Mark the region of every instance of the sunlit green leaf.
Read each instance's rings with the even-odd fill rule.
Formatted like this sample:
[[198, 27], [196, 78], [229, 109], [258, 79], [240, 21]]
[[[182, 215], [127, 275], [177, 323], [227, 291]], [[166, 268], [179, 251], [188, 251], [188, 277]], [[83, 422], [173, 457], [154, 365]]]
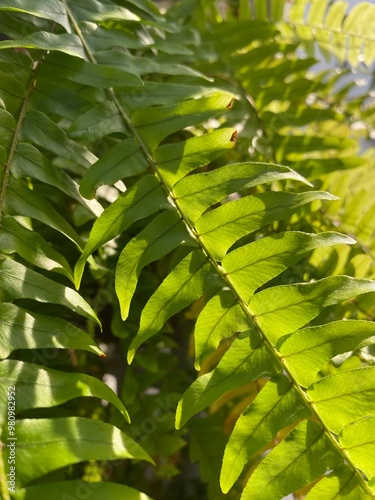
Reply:
[[[8, 385], [17, 387], [17, 413], [32, 408], [42, 408], [59, 405], [67, 401], [81, 396], [92, 397], [96, 397], [110, 402], [117, 407], [125, 419], [129, 420], [129, 416], [122, 403], [109, 387], [101, 381], [85, 374], [77, 373], [66, 373], [37, 365], [15, 360], [4, 360], [0, 362], [0, 376], [2, 380], [6, 380]], [[5, 414], [6, 405], [7, 399], [7, 391], [4, 384], [0, 404], [2, 411], [2, 418]]]
[[292, 231], [263, 238], [247, 245], [242, 246], [228, 253], [222, 260], [222, 266], [245, 301], [248, 302], [256, 289], [300, 260], [314, 248], [343, 244], [354, 244], [354, 239], [335, 233], [307, 234]]
[[168, 184], [172, 185], [192, 171], [198, 168], [208, 164], [226, 151], [233, 149], [233, 143], [231, 140], [235, 129], [220, 129], [209, 134], [191, 138], [186, 141], [159, 146], [154, 152], [154, 157], [159, 171]]
[[54, 50], [68, 54], [83, 59], [87, 58], [80, 39], [76, 34], [70, 33], [57, 34], [44, 31], [39, 31], [39, 32], [31, 34], [16, 40], [8, 40], [0, 42], [0, 49], [11, 48], [18, 48], [39, 49], [47, 51]]
[[63, 234], [77, 245], [80, 250], [83, 245], [81, 239], [75, 230], [66, 220], [47, 200], [30, 189], [20, 180], [13, 180], [8, 184], [7, 194], [5, 201], [5, 213], [8, 215], [18, 215], [27, 216], [34, 218], [55, 229]]
[[[105, 356], [102, 351], [88, 334], [78, 328], [73, 324], [61, 319], [29, 312], [22, 309], [11, 303], [2, 303], [0, 306], [0, 359], [4, 359], [12, 352], [19, 349], [46, 349], [50, 348], [69, 349], [82, 349], [103, 357]], [[43, 358], [43, 354], [35, 354], [35, 362]]]
[[96, 322], [100, 325], [100, 322], [96, 314], [86, 301], [74, 290], [51, 280], [36, 272], [10, 259], [6, 259], [0, 265], [0, 288], [2, 292], [2, 298], [6, 300], [29, 298], [42, 302], [58, 304], [62, 305], [79, 314]]
[[2, 252], [6, 254], [11, 254], [16, 252], [27, 261], [43, 269], [56, 272], [63, 274], [73, 281], [73, 274], [68, 262], [66, 261], [65, 257], [50, 246], [39, 233], [27, 229], [14, 218], [9, 216], [4, 216], [1, 223], [0, 230], [0, 247]]
[[329, 500], [335, 500], [341, 496], [347, 500], [356, 500], [360, 498], [364, 500], [368, 500], [373, 497], [361, 487], [353, 471], [352, 471], [345, 465], [341, 465], [335, 469], [335, 471], [323, 477], [310, 491], [306, 497], [306, 500], [319, 500], [323, 497]]
[[[361, 294], [370, 292], [375, 290], [375, 282], [368, 280], [358, 280], [345, 276], [332, 276], [315, 282], [289, 285], [282, 285], [264, 290], [254, 295], [249, 304], [249, 308], [256, 317], [258, 322], [274, 343], [284, 335], [290, 333], [305, 325], [319, 314], [323, 308]], [[274, 326], [277, 322], [277, 332]]]
[[254, 400], [246, 409], [237, 421], [229, 440], [225, 451], [221, 473], [221, 484], [224, 492], [228, 491], [240, 474], [244, 466], [255, 453], [260, 451], [265, 445], [273, 439], [278, 431], [300, 419], [310, 417], [310, 412], [297, 392], [293, 384], [283, 376], [276, 376], [269, 381]]
[[185, 127], [195, 125], [218, 114], [222, 114], [225, 110], [230, 108], [233, 97], [229, 93], [218, 92], [206, 97], [199, 99], [191, 99], [180, 104], [170, 106], [143, 108], [135, 110], [131, 118], [137, 130], [141, 137], [152, 150], [168, 135]]
[[[40, 477], [52, 471], [70, 464], [92, 459], [105, 460], [128, 459], [140, 459], [153, 463], [151, 457], [133, 440], [114, 426], [100, 421], [81, 417], [61, 417], [53, 419], [25, 419], [17, 421], [15, 431], [17, 438], [17, 458], [18, 472], [16, 481], [19, 486], [23, 486]], [[4, 454], [7, 460], [7, 450]]]
[[310, 191], [305, 193], [297, 194], [282, 192], [269, 192], [246, 197], [233, 201], [227, 203], [203, 215], [196, 223], [196, 227], [199, 234], [205, 244], [216, 258], [221, 260], [231, 245], [242, 237], [252, 232], [270, 222], [292, 215], [300, 207], [307, 203], [317, 200], [324, 199], [328, 200], [336, 198], [327, 193]]
[[163, 190], [156, 177], [149, 175], [142, 178], [128, 190], [117, 198], [102, 214], [95, 222], [81, 257], [77, 263], [75, 270], [75, 276], [76, 284], [79, 285], [83, 272], [85, 263], [88, 258], [97, 248], [118, 235], [133, 223], [154, 213], [161, 209], [170, 207]]
[[344, 427], [357, 420], [367, 416], [373, 414], [375, 410], [375, 400], [374, 396], [375, 390], [375, 367], [371, 366], [353, 370], [349, 370], [325, 377], [318, 381], [308, 388], [308, 394], [317, 411], [327, 427], [336, 434], [342, 431]]
[[308, 182], [297, 173], [285, 167], [268, 164], [244, 163], [242, 164], [230, 164], [214, 171], [186, 177], [176, 184], [174, 191], [179, 203], [189, 216], [193, 222], [208, 208], [229, 195], [245, 188], [250, 188], [257, 185], [283, 179], [292, 179], [304, 182]]
[[375, 416], [370, 414], [363, 419], [343, 429], [339, 437], [340, 443], [354, 462], [366, 475], [368, 479], [372, 479], [375, 475], [375, 441], [373, 432], [375, 421]]
[[91, 166], [82, 180], [80, 186], [80, 192], [87, 198], [93, 198], [96, 190], [100, 186], [104, 184], [111, 185], [121, 179], [139, 174], [146, 170], [148, 166], [147, 162], [141, 152], [139, 145], [132, 139], [126, 139], [113, 147], [108, 155], [103, 156], [95, 163]]
[[258, 334], [254, 331], [241, 333], [230, 347], [214, 370], [199, 377], [189, 388], [184, 394], [179, 403], [176, 413], [176, 427], [181, 428], [191, 417], [211, 404], [223, 394], [231, 389], [244, 385], [249, 382], [262, 376], [271, 376], [278, 372], [280, 368], [276, 362], [272, 359], [271, 354], [267, 346]]
[[28, 3], [24, 0], [14, 0], [10, 1], [2, 0], [0, 3], [0, 10], [16, 11], [22, 12], [39, 17], [48, 19], [58, 23], [62, 26], [69, 32], [70, 30], [70, 26], [66, 12], [63, 4], [57, 0], [49, 0], [47, 4], [44, 0], [34, 0], [32, 4]]
[[19, 143], [12, 164], [11, 169], [12, 173], [15, 178], [20, 178], [29, 176], [62, 190], [69, 196], [78, 201], [85, 206], [97, 216], [101, 215], [102, 207], [96, 201], [90, 202], [82, 198], [79, 192], [77, 183], [73, 181], [69, 175], [54, 165], [42, 154], [36, 148], [29, 144], [25, 143]]
[[90, 495], [90, 500], [102, 500], [104, 496], [114, 500], [122, 500], [125, 498], [128, 500], [153, 500], [149, 496], [123, 484], [104, 482], [85, 482], [81, 480], [66, 480], [62, 482], [51, 482], [44, 484], [35, 485], [20, 489], [18, 489], [14, 497], [17, 500], [40, 500], [40, 498], [46, 498], [49, 496], [65, 496], [74, 498], [81, 495]]
[[152, 296], [144, 308], [142, 313], [139, 331], [129, 347], [128, 356], [128, 361], [131, 362], [138, 347], [146, 340], [157, 333], [170, 317], [189, 305], [203, 295], [204, 292], [212, 288], [217, 288], [223, 283], [217, 274], [212, 273], [211, 265], [203, 254], [198, 250], [194, 250], [177, 265]]
[[331, 359], [338, 354], [355, 350], [370, 344], [375, 343], [375, 325], [373, 322], [357, 320], [344, 320], [329, 323], [325, 325], [302, 329], [297, 331], [285, 339], [281, 339], [280, 344], [278, 348], [291, 372], [296, 379], [302, 386], [306, 387], [316, 380], [318, 371]]
[[178, 246], [184, 244], [192, 246], [196, 246], [196, 242], [190, 237], [183, 222], [175, 212], [167, 211], [161, 214], [157, 217], [127, 245], [120, 255], [116, 270], [116, 291], [120, 304], [122, 318], [125, 320], [128, 314], [131, 299], [134, 293], [141, 270], [148, 264], [160, 258], [168, 253]]
[[267, 500], [271, 498], [277, 500], [281, 499], [287, 494], [304, 486], [325, 473], [327, 469], [332, 468], [341, 463], [343, 460], [324, 433], [323, 429], [316, 423], [312, 421], [303, 421], [294, 429], [288, 435], [278, 446], [271, 451], [252, 474], [241, 496], [241, 500]]
[[199, 316], [195, 328], [195, 367], [199, 370], [202, 360], [217, 348], [221, 340], [229, 337], [235, 333], [248, 330], [251, 325], [249, 319], [236, 298], [230, 290], [223, 290], [209, 300]]

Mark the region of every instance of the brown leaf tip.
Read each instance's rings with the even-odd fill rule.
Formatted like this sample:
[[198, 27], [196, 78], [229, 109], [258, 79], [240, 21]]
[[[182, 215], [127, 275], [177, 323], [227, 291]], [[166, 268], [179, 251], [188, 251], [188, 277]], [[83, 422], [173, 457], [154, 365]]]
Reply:
[[230, 139], [231, 140], [229, 141], [233, 143], [233, 147], [235, 147], [237, 140], [237, 130], [235, 130], [232, 135]]
[[234, 98], [232, 98], [229, 103], [226, 107], [227, 109], [231, 110], [234, 102]]

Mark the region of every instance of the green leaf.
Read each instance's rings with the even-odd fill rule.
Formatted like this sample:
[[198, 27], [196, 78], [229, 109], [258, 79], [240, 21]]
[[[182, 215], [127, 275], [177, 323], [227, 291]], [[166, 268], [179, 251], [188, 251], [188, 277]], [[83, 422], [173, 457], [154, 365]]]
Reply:
[[316, 40], [326, 56], [332, 54], [343, 64], [346, 60], [354, 67], [363, 62], [369, 66], [373, 60], [375, 40], [372, 28], [375, 16], [374, 6], [367, 2], [361, 2], [348, 10], [348, 3], [344, 1], [331, 2], [326, 10], [327, 2], [312, 1], [313, 8], [309, 11], [308, 22], [305, 18], [305, 11], [308, 5], [304, 1], [294, 2], [290, 10], [290, 23], [296, 30], [298, 36], [303, 40]]
[[81, 239], [73, 228], [55, 209], [46, 199], [32, 190], [27, 188], [25, 184], [21, 181], [12, 180], [8, 184], [4, 207], [4, 212], [8, 215], [20, 215], [33, 218], [40, 221], [65, 235], [69, 239], [75, 243], [81, 251], [83, 244]]
[[208, 164], [228, 150], [233, 149], [234, 144], [231, 139], [235, 130], [233, 129], [223, 128], [206, 135], [191, 138], [185, 141], [159, 146], [154, 152], [154, 156], [157, 167], [164, 180], [171, 186], [192, 171], [198, 168]]
[[310, 417], [311, 412], [291, 382], [285, 376], [277, 375], [267, 382], [255, 399], [245, 410], [236, 423], [225, 450], [221, 472], [221, 485], [223, 492], [227, 493], [239, 476], [243, 468], [255, 453], [259, 451], [276, 436], [279, 431], [298, 420]]
[[356, 241], [349, 237], [336, 233], [330, 232], [318, 234], [313, 234], [289, 231], [263, 238], [234, 250], [226, 255], [222, 261], [222, 266], [233, 285], [247, 303], [258, 288], [299, 261], [309, 252], [315, 248], [344, 244], [352, 244]]
[[[253, 296], [249, 304], [250, 311], [256, 316], [256, 321], [274, 344], [284, 335], [290, 333], [305, 325], [319, 314], [323, 308], [364, 293], [375, 291], [375, 282], [363, 279], [357, 279], [346, 276], [332, 276], [316, 282], [277, 286], [261, 291]], [[277, 330], [273, 327], [277, 324]]]
[[180, 245], [197, 246], [196, 242], [191, 238], [182, 220], [176, 212], [166, 211], [158, 216], [143, 230], [134, 238], [130, 241], [121, 253], [116, 268], [116, 291], [120, 304], [122, 320], [125, 320], [128, 315], [130, 303], [136, 287], [141, 270], [148, 264], [159, 259]]
[[83, 21], [80, 24], [81, 31], [83, 35], [88, 42], [91, 49], [94, 53], [100, 53], [100, 51], [106, 51], [109, 49], [115, 50], [119, 47], [123, 47], [129, 49], [139, 49], [146, 48], [147, 42], [130, 31], [115, 29], [112, 30], [104, 28], [92, 22]]
[[142, 108], [134, 111], [131, 117], [132, 121], [136, 128], [138, 133], [152, 151], [165, 137], [180, 130], [185, 127], [198, 124], [205, 120], [222, 113], [232, 105], [233, 96], [224, 92], [217, 92], [207, 97], [185, 101], [179, 104], [170, 106]]
[[86, 59], [86, 55], [80, 39], [76, 34], [69, 33], [57, 34], [44, 31], [40, 31], [15, 40], [0, 41], [0, 49], [15, 48], [40, 49], [47, 51], [56, 51], [65, 53], [82, 59]]
[[108, 498], [112, 500], [145, 500], [153, 500], [149, 496], [123, 484], [112, 483], [108, 482], [85, 482], [81, 480], [66, 480], [61, 482], [57, 481], [56, 482], [29, 486], [18, 490], [14, 496], [14, 500], [39, 500], [42, 498], [54, 497], [68, 500], [69, 499], [85, 497], [89, 495], [90, 500], [103, 500], [103, 498]]
[[[354, 6], [350, 11], [346, 17], [343, 24], [344, 30], [352, 35], [349, 40], [349, 49], [347, 57], [350, 64], [355, 67], [361, 61], [360, 57], [362, 50], [361, 35], [369, 38], [374, 44], [374, 36], [372, 30], [367, 30], [363, 22], [364, 19], [373, 20], [374, 18], [374, 6], [366, 2]], [[372, 59], [366, 59], [366, 63], [372, 62]]]
[[172, 44], [168, 41], [157, 41], [152, 47], [162, 52], [173, 55], [185, 55], [189, 56], [193, 55], [193, 54], [192, 50], [188, 48], [184, 45]]
[[0, 129], [2, 141], [2, 146], [5, 150], [9, 149], [11, 144], [16, 126], [15, 120], [11, 114], [0, 107]]
[[370, 481], [375, 475], [375, 441], [373, 432], [375, 423], [375, 417], [373, 414], [344, 428], [339, 437], [340, 444], [346, 451], [351, 460], [355, 463], [358, 468], [364, 472]]
[[41, 235], [34, 231], [27, 229], [14, 218], [10, 216], [4, 216], [1, 222], [0, 229], [0, 247], [2, 252], [6, 254], [11, 254], [16, 252], [27, 261], [36, 266], [47, 270], [57, 272], [66, 276], [74, 283], [73, 277], [73, 273], [68, 262], [66, 261], [65, 257], [52, 248]]
[[41, 153], [32, 145], [25, 143], [19, 143], [11, 166], [12, 175], [16, 178], [28, 177], [29, 176], [39, 180], [49, 185], [56, 187], [64, 192], [69, 196], [88, 208], [94, 215], [99, 216], [103, 210], [99, 203], [95, 201], [89, 202], [80, 195], [77, 183], [72, 180], [65, 172], [54, 165]]
[[88, 98], [62, 85], [61, 82], [54, 82], [48, 79], [44, 80], [39, 74], [38, 82], [30, 98], [30, 106], [36, 110], [43, 110], [45, 113], [57, 115], [72, 121], [81, 115], [83, 109], [87, 109], [91, 104]]
[[140, 92], [137, 93], [133, 87], [126, 87], [124, 86], [116, 88], [116, 95], [119, 100], [126, 108], [135, 109], [141, 106], [168, 105], [190, 99], [203, 97], [208, 92], [206, 87], [195, 85], [190, 85], [162, 82], [146, 81]]
[[219, 287], [222, 283], [221, 279], [215, 274], [206, 256], [199, 250], [193, 250], [175, 267], [151, 297], [144, 308], [142, 312], [139, 331], [136, 336], [132, 341], [128, 351], [128, 362], [131, 362], [138, 347], [149, 338], [159, 332], [167, 320], [172, 316], [186, 307], [199, 298], [209, 289]]
[[[23, 80], [19, 81], [17, 78], [18, 75], [8, 74], [5, 72], [7, 68], [5, 64], [3, 64], [0, 73], [0, 79], [1, 83], [0, 90], [0, 98], [4, 101], [6, 109], [14, 116], [18, 116], [26, 91]], [[9, 64], [9, 71], [13, 71], [14, 65]]]
[[13, 0], [11, 1], [1, 0], [0, 5], [0, 10], [13, 11], [26, 13], [38, 17], [51, 20], [63, 26], [67, 32], [71, 32], [70, 24], [63, 3], [57, 0], [49, 0], [47, 4], [44, 0], [33, 0], [32, 4], [23, 0]]
[[44, 114], [37, 110], [30, 110], [27, 114], [22, 126], [21, 134], [22, 140], [31, 142], [42, 147], [47, 150], [62, 158], [70, 160], [87, 168], [97, 159], [93, 154], [77, 143], [67, 138], [66, 133], [57, 124]]
[[95, 192], [99, 186], [105, 184], [110, 185], [115, 183], [119, 180], [128, 177], [138, 175], [143, 172], [148, 168], [148, 164], [138, 145], [134, 139], [127, 139], [115, 145], [107, 155], [103, 155], [98, 161], [91, 166], [82, 180], [80, 186], [80, 191], [83, 196], [90, 199], [94, 197]]
[[[325, 137], [303, 136], [290, 136], [275, 135], [273, 140], [277, 149], [277, 153], [276, 157], [279, 162], [284, 158], [288, 158], [295, 159], [303, 158], [307, 155], [309, 151], [328, 151], [333, 149], [342, 150], [350, 149], [356, 146], [352, 140], [340, 137], [333, 137], [331, 136]], [[296, 154], [299, 148], [302, 138], [303, 137], [304, 143], [304, 154]], [[312, 91], [317, 89], [311, 89]]]
[[[100, 356], [104, 358], [105, 355], [90, 336], [70, 322], [65, 321], [61, 319], [28, 312], [10, 303], [2, 303], [0, 306], [0, 359], [6, 358], [12, 352], [19, 349], [45, 349], [52, 348], [85, 350]], [[36, 353], [35, 360], [40, 358]]]
[[77, 289], [83, 273], [85, 263], [89, 256], [98, 248], [105, 243], [117, 236], [128, 227], [135, 222], [152, 214], [163, 208], [170, 208], [164, 191], [156, 177], [151, 175], [143, 177], [124, 193], [120, 194], [118, 198], [109, 206], [95, 222], [83, 252], [75, 267], [75, 278]]
[[7, 158], [7, 153], [5, 149], [0, 144], [0, 163], [3, 167], [4, 166]]
[[312, 421], [303, 421], [289, 433], [287, 437], [266, 456], [251, 476], [241, 496], [241, 500], [278, 500], [290, 493], [308, 484], [326, 472], [327, 468], [333, 469], [342, 459], [320, 426]]
[[[5, 11], [2, 11], [0, 18], [0, 28], [3, 33], [7, 33], [10, 39], [15, 39], [34, 32], [42, 25], [45, 27], [46, 23], [41, 19], [27, 19], [27, 16]], [[27, 59], [31, 62], [33, 61], [29, 54], [26, 55], [23, 51], [22, 55], [17, 54], [17, 55], [12, 54], [8, 59], [17, 60], [18, 58], [18, 61]], [[0, 51], [9, 56], [11, 52], [16, 53], [16, 51]], [[19, 20], [22, 16], [22, 21]], [[26, 20], [30, 21], [26, 22]]]
[[267, 23], [253, 20], [251, 21], [229, 21], [215, 24], [211, 29], [209, 33], [205, 32], [205, 38], [210, 44], [215, 43], [216, 47], [215, 54], [216, 57], [223, 57], [224, 54], [230, 54], [234, 51], [247, 47], [253, 40], [268, 40], [277, 34], [277, 31], [274, 25]]
[[[37, 365], [16, 360], [4, 360], [0, 362], [0, 377], [9, 386], [16, 386], [17, 401], [16, 412], [17, 414], [25, 410], [33, 408], [45, 408], [58, 405], [75, 398], [83, 396], [88, 397], [96, 397], [111, 402], [120, 412], [129, 423], [129, 416], [122, 402], [108, 386], [101, 381], [93, 377], [80, 373], [66, 373]], [[0, 399], [0, 406], [2, 409], [1, 417], [4, 423], [6, 419], [6, 406], [8, 393], [4, 384]]]
[[[78, 20], [88, 20], [100, 23], [103, 21], [115, 21], [119, 22], [130, 21], [136, 23], [136, 28], [141, 18], [135, 13], [138, 12], [144, 16], [147, 11], [147, 13], [154, 12], [155, 14], [156, 8], [151, 8], [151, 2], [147, 2], [144, 0], [135, 2], [134, 0], [127, 0], [126, 8], [112, 2], [92, 0], [86, 0], [85, 4], [70, 3], [71, 8]], [[163, 18], [161, 24], [166, 24]], [[156, 19], [152, 14], [151, 19]], [[134, 5], [136, 5], [137, 9], [134, 9]], [[142, 21], [146, 24], [146, 19]]]
[[93, 420], [81, 417], [64, 417], [51, 419], [25, 419], [16, 421], [15, 433], [17, 437], [17, 462], [18, 468], [16, 478], [17, 486], [23, 486], [40, 477], [52, 471], [68, 465], [92, 459], [103, 460], [134, 459], [145, 460], [153, 464], [151, 457], [133, 440], [114, 426], [97, 420]]
[[322, 0], [324, 1], [317, 2], [313, 2], [310, 10], [309, 10], [307, 22], [312, 24], [319, 25], [317, 26], [322, 25], [325, 13], [326, 13], [328, 2], [327, 0]]
[[286, 338], [282, 338], [278, 344], [277, 347], [290, 371], [297, 382], [304, 387], [308, 386], [316, 380], [318, 372], [326, 363], [336, 355], [350, 351], [354, 351], [371, 344], [375, 343], [375, 325], [373, 322], [357, 320], [343, 320], [341, 321], [336, 321], [319, 326], [298, 330]]
[[38, 273], [10, 259], [6, 259], [0, 265], [0, 288], [2, 291], [3, 300], [11, 300], [15, 299], [28, 298], [42, 302], [58, 304], [67, 307], [72, 311], [94, 321], [100, 325], [100, 321], [93, 310], [85, 300], [74, 290], [49, 279]]
[[223, 394], [230, 390], [243, 385], [262, 376], [272, 376], [280, 371], [280, 367], [267, 346], [256, 331], [247, 331], [239, 335], [224, 355], [215, 369], [208, 373], [198, 378], [183, 395], [178, 405], [176, 413], [176, 427], [180, 428], [193, 416], [211, 404]]
[[217, 348], [221, 340], [229, 337], [237, 332], [242, 332], [248, 330], [251, 325], [250, 320], [231, 291], [223, 289], [220, 293], [211, 298], [205, 306], [199, 316], [195, 326], [195, 368], [199, 369], [203, 360]]
[[364, 165], [364, 159], [356, 157], [352, 158], [336, 158], [334, 163], [331, 158], [307, 159], [298, 161], [292, 163], [293, 168], [309, 179], [317, 178], [328, 173], [333, 171], [340, 170], [351, 169], [360, 166]]
[[307, 392], [316, 410], [328, 429], [338, 435], [344, 427], [355, 421], [374, 413], [375, 409], [375, 366], [359, 368], [354, 370], [349, 370], [325, 377], [311, 385], [308, 389]]
[[157, 5], [156, 6], [152, 0], [128, 0], [128, 4], [132, 7], [132, 11], [141, 11], [144, 16], [148, 15], [151, 19], [158, 20], [165, 23], [165, 18], [161, 14]]
[[292, 179], [309, 184], [302, 176], [288, 168], [277, 165], [270, 164], [254, 163], [230, 164], [210, 172], [206, 172], [186, 177], [177, 183], [174, 187], [174, 192], [179, 204], [194, 223], [204, 211], [211, 206], [220, 201], [230, 194], [264, 183], [285, 179]]
[[337, 198], [327, 193], [317, 191], [305, 192], [307, 193], [268, 192], [245, 197], [235, 201], [231, 201], [205, 214], [199, 218], [196, 224], [196, 228], [205, 245], [217, 260], [221, 260], [232, 245], [242, 237], [269, 223], [292, 215], [300, 207], [315, 200], [332, 200]]
[[212, 498], [220, 500], [224, 497], [220, 489], [219, 478], [221, 463], [225, 445], [226, 438], [222, 431], [222, 416], [216, 413], [201, 419], [195, 419], [189, 423], [189, 457], [192, 463], [197, 462], [199, 466], [200, 477], [207, 483], [207, 498]]
[[[123, 51], [113, 49], [109, 51], [97, 52], [95, 55], [97, 61], [102, 64], [105, 64], [117, 67], [121, 69], [125, 68], [133, 74], [143, 76], [141, 75], [150, 74], [154, 75], [158, 73], [164, 75], [173, 75], [204, 78], [206, 81], [208, 77], [188, 66], [177, 64], [170, 62], [166, 62], [155, 57], [151, 58], [143, 56], [135, 56], [124, 51]], [[125, 81], [122, 85], [126, 85]]]
[[326, 25], [333, 31], [331, 39], [331, 44], [330, 49], [340, 62], [345, 60], [346, 42], [346, 35], [343, 33], [339, 33], [342, 29], [343, 21], [347, 13], [348, 5], [346, 1], [338, 1], [333, 4], [331, 4], [326, 16]]
[[320, 500], [323, 498], [326, 500], [336, 500], [339, 498], [345, 498], [345, 500], [357, 500], [360, 498], [364, 500], [369, 500], [374, 497], [363, 490], [354, 472], [345, 465], [341, 465], [335, 469], [335, 471], [322, 478], [310, 491], [305, 498], [308, 500]]
[[111, 101], [102, 103], [80, 116], [73, 122], [68, 131], [69, 137], [94, 142], [108, 135], [115, 133], [126, 133], [126, 129], [125, 124], [115, 104]]
[[53, 80], [57, 81], [60, 79], [67, 79], [82, 85], [86, 85], [90, 87], [107, 88], [118, 86], [143, 86], [142, 80], [137, 75], [127, 71], [104, 64], [97, 64], [80, 59], [62, 54], [57, 54], [53, 51], [46, 59], [45, 65], [41, 70], [41, 76], [46, 78], [53, 73]]

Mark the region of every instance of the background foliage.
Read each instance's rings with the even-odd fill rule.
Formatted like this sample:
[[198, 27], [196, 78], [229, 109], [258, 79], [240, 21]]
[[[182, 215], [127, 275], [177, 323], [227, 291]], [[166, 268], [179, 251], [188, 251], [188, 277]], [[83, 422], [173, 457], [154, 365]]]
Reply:
[[[84, 4], [70, 0], [0, 0], [0, 132], [1, 138], [0, 253], [1, 496], [5, 499], [74, 498], [107, 499], [281, 499], [293, 492], [296, 498], [374, 498], [374, 292], [374, 111], [371, 70], [375, 56], [375, 6], [363, 1], [351, 9], [342, 1], [181, 1], [162, 12], [149, 0], [86, 0]], [[10, 425], [7, 388], [16, 386], [16, 493], [8, 491]], [[367, 75], [366, 87], [359, 87], [361, 73]]]

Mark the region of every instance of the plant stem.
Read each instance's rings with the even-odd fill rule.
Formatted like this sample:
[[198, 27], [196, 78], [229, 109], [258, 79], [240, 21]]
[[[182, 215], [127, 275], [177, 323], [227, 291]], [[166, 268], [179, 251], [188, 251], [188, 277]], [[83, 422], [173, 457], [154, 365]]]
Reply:
[[35, 86], [38, 70], [45, 57], [45, 53], [43, 53], [35, 65], [33, 70], [31, 79], [23, 101], [20, 113], [14, 132], [7, 160], [5, 166], [0, 194], [0, 223], [2, 221], [6, 192], [9, 182], [11, 167], [16, 151], [16, 149], [18, 144], [22, 126], [26, 115], [30, 99]]

